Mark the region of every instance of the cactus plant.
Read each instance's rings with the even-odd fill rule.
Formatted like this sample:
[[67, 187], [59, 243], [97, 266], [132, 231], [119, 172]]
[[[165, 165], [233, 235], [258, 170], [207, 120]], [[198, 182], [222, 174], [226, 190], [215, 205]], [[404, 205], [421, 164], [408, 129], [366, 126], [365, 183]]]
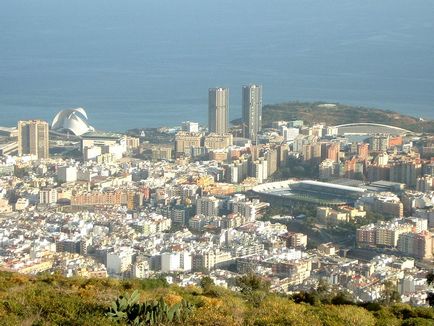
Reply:
[[140, 295], [137, 290], [129, 296], [127, 295], [119, 297], [112, 305], [107, 314], [111, 319], [119, 323], [125, 323], [129, 325], [141, 326], [147, 325], [151, 326], [158, 325], [171, 325], [182, 324], [188, 316], [192, 309], [192, 305], [184, 300], [181, 302], [170, 306], [166, 304], [162, 297], [157, 301], [138, 303]]

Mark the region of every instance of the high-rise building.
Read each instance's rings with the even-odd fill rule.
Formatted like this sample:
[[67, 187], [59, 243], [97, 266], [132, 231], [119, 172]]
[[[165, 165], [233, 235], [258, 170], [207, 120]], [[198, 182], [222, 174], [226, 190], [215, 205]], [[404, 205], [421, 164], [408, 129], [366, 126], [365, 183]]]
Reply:
[[248, 138], [254, 141], [256, 141], [258, 133], [262, 127], [262, 86], [258, 85], [248, 85], [242, 87], [242, 108], [243, 130], [244, 137]]
[[319, 178], [322, 179], [329, 179], [338, 174], [339, 167], [338, 163], [328, 159], [322, 161], [319, 166]]
[[196, 214], [199, 215], [201, 214], [207, 216], [218, 216], [222, 204], [221, 200], [220, 200], [215, 197], [211, 196], [212, 197], [202, 197], [197, 199], [196, 208]]
[[417, 178], [416, 190], [419, 191], [424, 192], [428, 192], [432, 190], [434, 185], [434, 178], [430, 175], [426, 175]]
[[369, 156], [369, 144], [365, 143], [361, 143], [357, 144], [357, 154], [360, 159], [367, 160]]
[[303, 160], [306, 161], [310, 161], [313, 157], [313, 145], [311, 144], [304, 144], [302, 147], [302, 152]]
[[432, 258], [433, 254], [432, 249], [432, 234], [427, 231], [423, 231], [419, 233], [414, 233], [410, 232], [401, 234], [399, 237], [397, 246], [399, 251], [406, 255], [421, 259], [428, 259]]
[[369, 147], [371, 151], [378, 152], [386, 152], [389, 147], [389, 135], [387, 134], [377, 134], [372, 136], [369, 140]]
[[305, 248], [307, 245], [307, 235], [300, 233], [292, 232], [288, 232], [281, 236], [286, 242], [286, 246], [289, 248]]
[[299, 129], [297, 128], [289, 128], [285, 126], [280, 126], [279, 129], [285, 141], [293, 141], [299, 134]]
[[357, 229], [356, 234], [356, 239], [357, 245], [361, 247], [368, 246], [391, 247], [395, 247], [398, 245], [400, 237], [404, 234], [411, 233], [414, 227], [408, 223], [402, 223], [399, 219], [395, 219], [389, 222], [381, 221], [375, 224], [365, 225]]
[[228, 132], [228, 123], [229, 101], [229, 88], [210, 88], [209, 91], [209, 96], [208, 119], [209, 131], [219, 134], [224, 134]]
[[332, 144], [327, 144], [327, 155], [326, 159], [332, 160], [333, 162], [337, 162], [339, 161], [340, 145], [339, 143], [330, 143]]
[[28, 154], [37, 156], [39, 159], [44, 158], [48, 158], [49, 154], [49, 136], [48, 123], [44, 121], [38, 120], [30, 120], [26, 121], [18, 121], [18, 152], [20, 156]]
[[57, 190], [54, 188], [44, 188], [46, 189], [41, 189], [39, 193], [39, 203], [42, 204], [53, 204], [57, 202], [58, 198]]
[[274, 174], [277, 170], [279, 166], [278, 157], [278, 150], [275, 148], [269, 148], [264, 154], [265, 159], [266, 157], [267, 163], [267, 174], [270, 175]]
[[424, 175], [428, 175], [434, 177], [434, 162], [432, 162], [428, 164], [424, 164], [423, 169], [423, 173]]
[[378, 181], [383, 180], [389, 180], [390, 178], [390, 166], [384, 165], [375, 164], [373, 165], [368, 165], [367, 168], [367, 177], [370, 182]]
[[390, 170], [390, 181], [395, 182], [405, 183], [409, 187], [417, 187], [417, 181], [418, 177], [422, 176], [422, 163], [418, 160], [409, 160], [405, 161], [401, 160], [391, 165]]

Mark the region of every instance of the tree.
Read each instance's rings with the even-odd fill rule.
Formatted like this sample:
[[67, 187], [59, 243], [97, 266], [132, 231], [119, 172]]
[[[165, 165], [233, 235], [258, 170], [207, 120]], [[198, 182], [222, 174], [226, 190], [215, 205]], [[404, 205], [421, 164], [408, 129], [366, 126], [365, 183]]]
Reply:
[[431, 326], [432, 324], [432, 320], [428, 320], [423, 318], [410, 318], [403, 321], [402, 326]]
[[253, 291], [264, 291], [268, 292], [269, 291], [270, 283], [262, 278], [258, 276], [253, 273], [249, 273], [236, 279], [236, 285], [240, 288], [240, 292], [244, 294], [246, 294]]
[[267, 297], [269, 293], [270, 283], [259, 276], [252, 273], [243, 276], [236, 279], [236, 285], [240, 288], [240, 292], [245, 295], [246, 299], [255, 307], [259, 307], [263, 300]]
[[331, 303], [334, 305], [347, 305], [354, 304], [354, 303], [351, 297], [347, 292], [340, 291], [331, 299]]
[[396, 285], [391, 281], [386, 281], [385, 283], [384, 281], [382, 295], [379, 301], [384, 304], [389, 305], [401, 302], [401, 298], [399, 293], [396, 288]]
[[328, 293], [330, 290], [330, 286], [328, 282], [324, 279], [320, 279], [317, 286], [316, 291], [321, 295]]
[[[430, 291], [427, 294], [427, 301], [430, 306], [434, 307], [434, 292]], [[434, 272], [429, 272], [427, 276], [427, 282], [429, 286], [434, 285]]]
[[17, 178], [22, 179], [24, 177], [29, 175], [28, 170], [26, 168], [22, 168], [15, 166], [14, 170], [14, 174]]
[[430, 272], [429, 274], [428, 272], [426, 279], [427, 277], [427, 281], [428, 285], [434, 285], [434, 272]]
[[215, 285], [214, 281], [211, 277], [207, 276], [205, 276], [201, 279], [200, 284], [200, 286], [205, 294], [209, 293]]
[[290, 298], [292, 300], [296, 303], [307, 303], [311, 305], [320, 305], [321, 303], [320, 297], [316, 291], [311, 291], [309, 292], [303, 291], [300, 292], [292, 295]]

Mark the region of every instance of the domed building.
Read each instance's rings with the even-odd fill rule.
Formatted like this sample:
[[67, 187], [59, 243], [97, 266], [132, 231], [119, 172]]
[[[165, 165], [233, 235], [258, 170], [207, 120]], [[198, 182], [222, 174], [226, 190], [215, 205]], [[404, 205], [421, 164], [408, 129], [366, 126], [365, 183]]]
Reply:
[[94, 131], [93, 127], [89, 125], [87, 121], [88, 119], [86, 111], [82, 108], [77, 108], [73, 109], [66, 109], [59, 112], [55, 117], [52, 122], [51, 127], [52, 130], [64, 133], [68, 133], [69, 132], [77, 136], [80, 136], [90, 131]]

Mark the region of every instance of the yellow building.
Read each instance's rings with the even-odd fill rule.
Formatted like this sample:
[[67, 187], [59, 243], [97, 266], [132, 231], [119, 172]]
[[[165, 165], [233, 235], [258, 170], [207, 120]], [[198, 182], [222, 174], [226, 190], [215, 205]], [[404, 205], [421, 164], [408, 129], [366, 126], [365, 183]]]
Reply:
[[35, 274], [43, 272], [48, 270], [53, 267], [53, 262], [51, 261], [41, 261], [43, 262], [39, 262], [31, 263], [22, 267], [21, 267], [16, 270], [18, 273], [27, 274]]
[[182, 155], [190, 156], [191, 150], [191, 148], [196, 148], [201, 147], [201, 139], [202, 137], [200, 133], [190, 133], [182, 131], [181, 131], [176, 134], [175, 139], [175, 151], [177, 156]]
[[204, 140], [204, 145], [207, 149], [212, 150], [224, 149], [232, 145], [233, 145], [233, 135], [229, 133], [221, 134], [212, 133], [208, 135], [207, 135]]

